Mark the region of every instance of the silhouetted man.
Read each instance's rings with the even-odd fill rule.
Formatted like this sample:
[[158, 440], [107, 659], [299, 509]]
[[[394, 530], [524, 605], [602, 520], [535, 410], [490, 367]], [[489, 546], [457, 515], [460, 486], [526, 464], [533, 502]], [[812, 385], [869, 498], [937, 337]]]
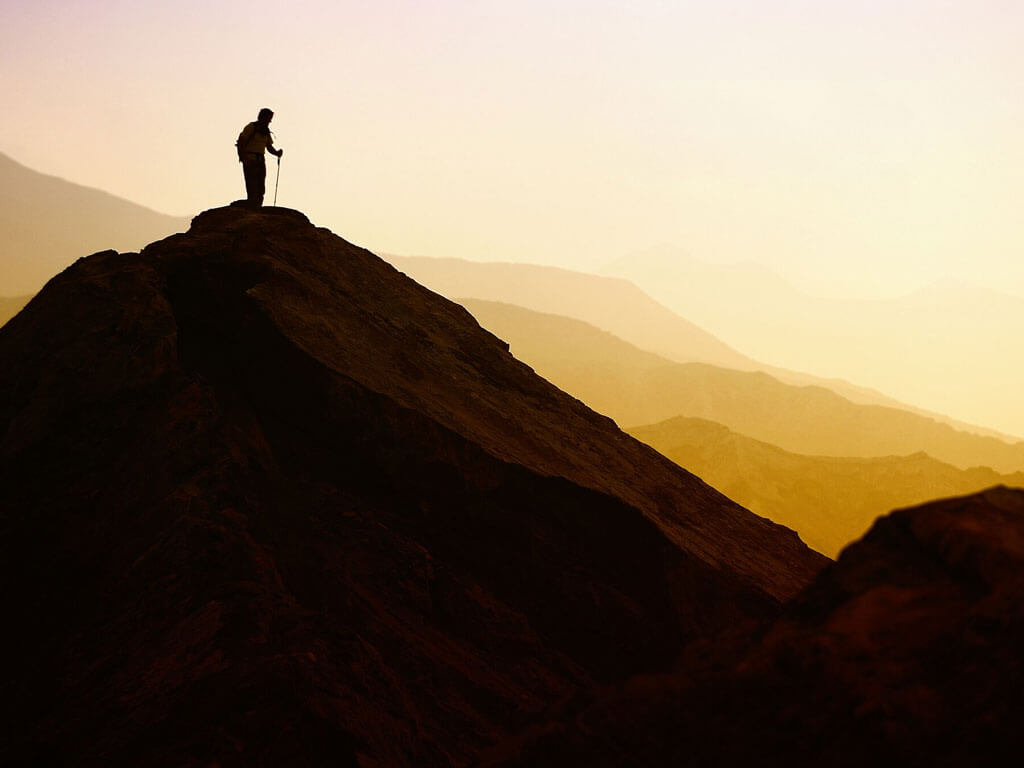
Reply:
[[265, 181], [266, 175], [265, 150], [280, 158], [283, 154], [283, 150], [275, 149], [273, 145], [273, 139], [269, 126], [274, 114], [270, 109], [264, 108], [259, 111], [257, 121], [248, 124], [241, 132], [236, 143], [239, 160], [242, 164], [247, 193], [247, 201], [253, 208], [261, 208], [265, 192]]

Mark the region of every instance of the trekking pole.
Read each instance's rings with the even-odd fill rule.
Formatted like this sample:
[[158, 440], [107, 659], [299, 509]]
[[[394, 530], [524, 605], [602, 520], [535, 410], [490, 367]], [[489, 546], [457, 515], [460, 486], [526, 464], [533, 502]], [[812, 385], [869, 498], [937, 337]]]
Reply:
[[280, 155], [277, 158], [277, 171], [275, 183], [274, 207], [276, 207], [277, 195], [278, 186], [279, 182], [280, 170]]

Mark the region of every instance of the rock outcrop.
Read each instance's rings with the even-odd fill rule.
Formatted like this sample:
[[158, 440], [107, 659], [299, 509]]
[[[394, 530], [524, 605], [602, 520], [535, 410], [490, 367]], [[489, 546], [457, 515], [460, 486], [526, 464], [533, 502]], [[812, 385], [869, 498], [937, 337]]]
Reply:
[[566, 707], [566, 713], [492, 755], [490, 764], [544, 766], [575, 764], [598, 766], [737, 765], [764, 764], [798, 766], [879, 764], [909, 766], [1002, 766], [1024, 750], [1024, 734], [1019, 727], [1024, 708], [1024, 490], [997, 487], [981, 494], [931, 503], [882, 517], [861, 541], [849, 547], [784, 613], [769, 630], [730, 647], [695, 643], [672, 674], [635, 677], [625, 684], [595, 692]]
[[189, 229], [134, 253], [103, 252], [78, 261], [54, 280], [0, 332], [0, 584], [7, 599], [3, 753], [15, 764], [136, 765], [463, 765], [552, 716], [552, 707], [595, 687], [667, 669], [686, 644], [742, 632], [773, 618], [827, 564], [791, 532], [749, 513], [533, 373], [460, 307], [423, 288], [374, 256], [287, 210], [223, 208], [200, 214]]

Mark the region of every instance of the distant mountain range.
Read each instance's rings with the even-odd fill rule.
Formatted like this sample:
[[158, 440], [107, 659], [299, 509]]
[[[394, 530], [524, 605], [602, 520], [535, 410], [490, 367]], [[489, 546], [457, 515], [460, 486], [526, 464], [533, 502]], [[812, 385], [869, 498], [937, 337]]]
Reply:
[[679, 416], [696, 417], [718, 422], [741, 434], [779, 446], [787, 451], [808, 455], [844, 457], [871, 457], [914, 454], [921, 451], [962, 469], [985, 465], [1003, 473], [1024, 470], [1024, 443], [1010, 443], [994, 438], [962, 431], [930, 418], [898, 408], [854, 403], [823, 387], [788, 385], [762, 372], [744, 372], [698, 363], [673, 363], [575, 319], [535, 312], [511, 305], [467, 299], [462, 302], [484, 326], [510, 343], [513, 353], [551, 381], [625, 427], [648, 425]]
[[659, 249], [635, 254], [608, 265], [603, 274], [629, 279], [660, 302], [752, 356], [782, 366], [855, 381], [921, 407], [991, 426], [1024, 438], [1024, 369], [1019, 360], [1019, 340], [1024, 337], [1024, 299], [952, 280], [944, 280], [903, 297], [873, 300], [837, 300], [807, 295], [764, 267], [752, 264], [723, 266], [704, 263], [676, 249]]
[[630, 429], [630, 433], [696, 474], [717, 489], [753, 511], [798, 531], [806, 544], [833, 558], [849, 543], [861, 537], [878, 517], [893, 509], [917, 505], [933, 499], [968, 494], [1001, 484], [1024, 487], [1024, 471], [1004, 476], [988, 468], [959, 469], [922, 453], [874, 458], [839, 458], [801, 455], [782, 450], [776, 446], [738, 434], [717, 423], [701, 419], [679, 417], [658, 424]]
[[[453, 259], [386, 256], [391, 263], [425, 285], [453, 300], [466, 298], [502, 302], [537, 311], [575, 318], [614, 335], [638, 347], [676, 362], [704, 362], [721, 367], [744, 371], [762, 371], [788, 384], [822, 386], [855, 403], [888, 406], [908, 411], [940, 421], [961, 430], [1004, 439], [1014, 439], [988, 428], [966, 423], [901, 402], [876, 391], [838, 379], [819, 377], [762, 363], [743, 355], [702, 328], [663, 305], [629, 281], [537, 265], [476, 262]], [[711, 302], [727, 293], [727, 286], [715, 284], [703, 300]]]
[[526, 264], [475, 262], [457, 259], [410, 257], [387, 255], [386, 259], [399, 269], [428, 287], [450, 298], [467, 297], [504, 302], [540, 312], [553, 312], [583, 320], [595, 326], [612, 332], [631, 343], [675, 360], [704, 362], [750, 371], [759, 367], [757, 362], [741, 354], [711, 334], [655, 301], [629, 281], [552, 267]]
[[161, 214], [105, 192], [39, 173], [23, 166], [4, 154], [0, 154], [0, 297], [13, 297], [36, 293], [46, 281], [84, 255], [107, 249], [137, 250], [154, 240], [188, 228], [188, 219]]

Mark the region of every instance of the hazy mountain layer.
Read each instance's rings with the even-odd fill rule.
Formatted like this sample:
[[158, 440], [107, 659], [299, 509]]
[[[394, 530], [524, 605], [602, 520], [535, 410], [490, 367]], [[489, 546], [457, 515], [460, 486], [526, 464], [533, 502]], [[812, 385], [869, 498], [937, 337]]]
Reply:
[[187, 219], [163, 215], [101, 191], [35, 172], [0, 153], [0, 296], [13, 296], [37, 292], [46, 281], [83, 255], [110, 248], [125, 250], [137, 249], [154, 240], [187, 228]]
[[614, 689], [603, 689], [494, 755], [490, 766], [746, 766], [767, 764], [794, 767], [892, 765], [914, 768], [1005, 765], [1008, 757], [1024, 751], [1024, 732], [1017, 726], [1024, 707], [1024, 665], [1020, 656], [1024, 628], [1024, 491], [999, 488], [981, 494], [896, 512], [878, 521], [866, 537], [848, 549], [792, 604], [770, 630], [744, 646], [709, 645], [692, 649], [675, 674], [637, 677]]
[[541, 312], [553, 312], [583, 320], [640, 346], [673, 359], [708, 362], [743, 369], [755, 368], [757, 364], [734, 350], [710, 334], [654, 301], [646, 294], [628, 281], [550, 267], [525, 264], [472, 262], [456, 259], [386, 256], [392, 264], [426, 286], [452, 299], [466, 297], [505, 302]]
[[677, 251], [638, 253], [608, 266], [607, 274], [631, 280], [658, 300], [751, 355], [777, 365], [857, 381], [926, 408], [1024, 437], [1024, 401], [1017, 395], [1024, 387], [1024, 366], [1019, 365], [1016, 351], [1024, 331], [1024, 299], [952, 281], [941, 282], [904, 297], [866, 301], [828, 299], [806, 295], [770, 271], [752, 264], [725, 266], [707, 264]]
[[234, 208], [202, 213], [187, 234], [171, 236], [137, 254], [106, 251], [74, 263], [0, 331], [0, 587], [5, 597], [1, 755], [14, 764], [103, 766], [258, 765], [465, 765], [583, 690], [668, 666], [689, 640], [746, 630], [769, 619], [827, 563], [789, 531], [748, 512], [533, 373], [463, 309], [413, 282], [376, 257], [283, 209], [256, 213]]
[[1024, 470], [1024, 443], [1010, 444], [997, 439], [964, 432], [914, 413], [886, 407], [855, 404], [824, 388], [790, 386], [764, 373], [735, 371], [702, 364], [675, 364], [579, 321], [498, 303], [469, 300], [463, 301], [485, 327], [510, 342], [513, 353], [547, 379], [625, 426], [652, 424], [678, 416], [698, 417], [718, 422], [740, 433], [796, 453], [819, 456], [870, 457], [924, 453], [960, 468], [987, 466], [1003, 473]]
[[630, 429], [630, 433], [696, 474], [723, 493], [757, 513], [798, 531], [806, 544], [833, 558], [848, 544], [864, 534], [877, 517], [893, 509], [920, 504], [933, 499], [977, 492], [999, 484], [1024, 486], [1024, 473], [1003, 476], [986, 467], [962, 470], [936, 460], [925, 454], [871, 458], [837, 458], [799, 455], [741, 435], [711, 421], [679, 417], [658, 424]]
[[[391, 262], [425, 285], [456, 301], [466, 298], [496, 301], [582, 320], [633, 344], [675, 362], [703, 362], [732, 369], [765, 372], [788, 384], [824, 386], [854, 403], [895, 407], [930, 417], [961, 430], [1008, 439], [994, 430], [965, 423], [900, 402], [877, 391], [834, 378], [824, 378], [766, 364], [740, 354], [688, 320], [685, 307], [676, 314], [627, 281], [548, 267], [524, 264], [470, 262], [464, 260], [389, 256]], [[719, 286], [703, 298], [709, 302], [726, 290], [725, 286]]]

